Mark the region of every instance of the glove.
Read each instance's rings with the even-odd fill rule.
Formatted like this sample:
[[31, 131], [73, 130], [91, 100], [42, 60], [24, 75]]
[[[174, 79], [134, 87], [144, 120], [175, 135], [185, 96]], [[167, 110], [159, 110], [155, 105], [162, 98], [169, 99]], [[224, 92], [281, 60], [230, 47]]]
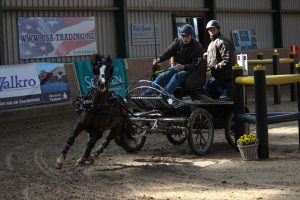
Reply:
[[152, 63], [153, 66], [157, 65], [160, 61], [160, 59], [158, 58], [156, 59], [154, 59]]

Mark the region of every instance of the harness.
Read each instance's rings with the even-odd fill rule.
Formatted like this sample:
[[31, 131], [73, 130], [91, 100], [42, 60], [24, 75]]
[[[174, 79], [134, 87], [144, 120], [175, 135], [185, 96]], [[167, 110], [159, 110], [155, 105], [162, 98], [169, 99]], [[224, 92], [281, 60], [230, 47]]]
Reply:
[[109, 92], [109, 96], [106, 101], [99, 103], [92, 102], [91, 97], [94, 91], [94, 89], [87, 94], [74, 98], [72, 104], [75, 109], [75, 111], [79, 114], [83, 111], [88, 112], [92, 112], [98, 114], [104, 114], [112, 116], [114, 112], [116, 109], [120, 109], [120, 105], [122, 105], [122, 101], [115, 92]]

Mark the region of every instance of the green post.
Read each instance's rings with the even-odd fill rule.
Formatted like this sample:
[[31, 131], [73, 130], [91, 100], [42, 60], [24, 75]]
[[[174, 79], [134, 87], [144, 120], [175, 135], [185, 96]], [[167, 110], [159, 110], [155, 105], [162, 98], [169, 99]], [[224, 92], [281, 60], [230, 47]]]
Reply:
[[[298, 112], [300, 112], [300, 82], [297, 82], [297, 95], [298, 99], [297, 97], [297, 102]], [[298, 120], [298, 139], [299, 151], [300, 149], [300, 120]], [[299, 63], [295, 65], [296, 69], [297, 69], [297, 73], [300, 74], [300, 61]]]
[[115, 25], [116, 35], [116, 41], [117, 57], [120, 58], [125, 58], [129, 57], [129, 50], [128, 23], [127, 4], [127, 0], [114, 0], [114, 5], [118, 7], [119, 9], [115, 11], [114, 12]]
[[[276, 48], [273, 52], [273, 57], [272, 55], [273, 61], [273, 75], [278, 75], [279, 73], [279, 54], [277, 49]], [[274, 93], [274, 104], [281, 104], [280, 86], [281, 85], [275, 85], [274, 87], [273, 85]]]
[[261, 159], [268, 159], [269, 157], [269, 152], [268, 131], [267, 110], [266, 85], [265, 67], [261, 65], [257, 65], [254, 69], [254, 79], [255, 97], [255, 101], [256, 123], [256, 130], [257, 136], [259, 139], [258, 153], [258, 157]]
[[[238, 84], [235, 81], [236, 78], [240, 76], [243, 76], [243, 68], [237, 64], [232, 68], [233, 70], [233, 85], [232, 83], [233, 88], [232, 93], [234, 104], [234, 121], [235, 139], [236, 145], [238, 139], [243, 133], [246, 130], [242, 130], [244, 129], [243, 123], [238, 119], [238, 115], [240, 114], [244, 114], [245, 113], [244, 96], [244, 85]], [[237, 147], [236, 150], [238, 150]]]
[[277, 48], [282, 48], [283, 46], [283, 39], [282, 18], [282, 13], [281, 0], [273, 0], [271, 1], [272, 5], [272, 9], [276, 12], [272, 12], [272, 13], [273, 30], [272, 31], [274, 35], [273, 39], [274, 47]]
[[264, 55], [263, 52], [258, 52], [257, 55], [257, 59], [261, 60], [264, 59]]
[[[295, 72], [296, 56], [294, 52], [290, 52], [290, 58], [293, 59], [293, 62], [290, 63], [290, 74], [295, 74]], [[296, 84], [294, 83], [290, 85], [291, 99], [291, 101], [296, 101], [296, 89], [295, 91]]]

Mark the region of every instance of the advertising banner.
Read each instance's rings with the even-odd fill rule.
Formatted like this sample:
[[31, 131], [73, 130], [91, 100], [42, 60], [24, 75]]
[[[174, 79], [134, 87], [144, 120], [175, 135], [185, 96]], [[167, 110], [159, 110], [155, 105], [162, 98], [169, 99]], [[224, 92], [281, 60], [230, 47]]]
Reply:
[[64, 64], [60, 63], [33, 63], [29, 64], [10, 65], [0, 66], [0, 110], [5, 109], [21, 107], [42, 104], [61, 102], [69, 100], [69, 86], [66, 75], [65, 71]]
[[[90, 90], [91, 91], [94, 86], [94, 79], [92, 71], [92, 66], [90, 61], [75, 61], [74, 64], [76, 72], [80, 90], [80, 94], [83, 95], [87, 94]], [[120, 95], [124, 97], [127, 89], [127, 78], [125, 68], [125, 64], [123, 59], [114, 59], [113, 63], [114, 69], [113, 77], [110, 89], [116, 92]]]
[[256, 36], [256, 32], [253, 30], [246, 30], [240, 29], [242, 30], [232, 30], [232, 36], [236, 51], [242, 51], [253, 50], [258, 49], [258, 44]]
[[91, 91], [94, 85], [94, 80], [93, 75], [91, 62], [89, 61], [75, 61], [74, 64], [78, 82], [80, 91], [80, 94], [83, 95], [87, 94], [90, 90]]
[[111, 85], [111, 90], [113, 90], [117, 93], [123, 97], [125, 97], [127, 88], [128, 86], [127, 78], [126, 74], [125, 65], [124, 59], [114, 59], [113, 66], [114, 66], [114, 70], [113, 77]]
[[39, 81], [37, 72], [36, 68], [36, 64], [30, 63], [32, 64], [15, 65], [11, 66], [5, 65], [0, 67], [0, 98], [4, 98], [22, 96], [30, 95], [39, 94], [41, 93], [40, 86], [40, 81]]
[[96, 45], [95, 22], [95, 17], [20, 17], [18, 20], [19, 42], [20, 58], [25, 59], [31, 58], [50, 57], [71, 56], [95, 54], [97, 50]]

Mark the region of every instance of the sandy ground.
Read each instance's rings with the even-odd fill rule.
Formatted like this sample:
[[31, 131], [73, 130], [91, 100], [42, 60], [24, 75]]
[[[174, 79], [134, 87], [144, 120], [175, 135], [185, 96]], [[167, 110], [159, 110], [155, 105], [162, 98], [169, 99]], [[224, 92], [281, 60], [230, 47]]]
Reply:
[[[266, 200], [273, 199], [300, 199], [300, 155], [298, 147], [298, 131], [297, 122], [292, 122], [269, 125], [270, 159], [253, 161], [242, 161], [239, 153], [232, 149], [226, 142], [223, 130], [216, 130], [214, 142], [210, 152], [204, 156], [196, 156], [190, 152], [187, 144], [175, 146], [168, 142], [165, 136], [160, 134], [148, 135], [146, 143], [142, 150], [134, 154], [128, 154], [113, 142], [97, 160], [92, 166], [76, 167], [75, 163], [81, 154], [87, 140], [87, 133], [82, 133], [77, 139], [75, 144], [70, 152], [63, 170], [55, 170], [55, 162], [77, 117], [71, 108], [67, 106], [67, 109], [38, 115], [32, 115], [1, 119], [0, 124], [0, 144], [1, 148], [0, 155], [0, 200], [49, 200], [55, 199], [59, 200], [124, 199], [137, 200], [160, 199], [213, 199], [241, 199], [245, 200], [262, 199]], [[275, 111], [291, 111], [296, 110], [296, 102], [290, 102], [287, 98], [282, 100], [282, 105], [270, 105], [268, 109]], [[249, 101], [249, 108], [253, 111], [253, 102]]]

